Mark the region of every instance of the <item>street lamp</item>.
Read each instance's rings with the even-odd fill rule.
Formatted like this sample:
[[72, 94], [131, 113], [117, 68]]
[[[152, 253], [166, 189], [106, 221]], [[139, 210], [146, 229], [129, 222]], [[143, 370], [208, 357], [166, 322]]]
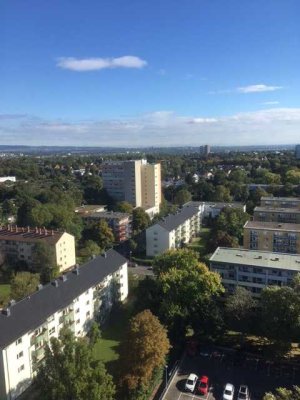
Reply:
[[131, 265], [132, 251], [129, 252], [129, 257], [130, 265]]
[[165, 365], [165, 389], [166, 391], [168, 380], [168, 365]]

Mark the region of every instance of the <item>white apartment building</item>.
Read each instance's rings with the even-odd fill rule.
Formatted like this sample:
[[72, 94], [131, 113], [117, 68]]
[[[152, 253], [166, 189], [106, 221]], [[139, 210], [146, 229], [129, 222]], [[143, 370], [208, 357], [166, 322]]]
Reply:
[[148, 164], [146, 160], [131, 160], [129, 161], [125, 161], [107, 162], [103, 163], [102, 170], [103, 185], [104, 187], [112, 198], [117, 201], [127, 201], [135, 207], [143, 207], [150, 217], [151, 217], [158, 213], [161, 201], [161, 167], [159, 163], [155, 164]]
[[11, 259], [25, 261], [30, 266], [32, 265], [33, 255], [36, 243], [44, 243], [51, 248], [52, 248], [55, 255], [56, 263], [62, 272], [76, 264], [75, 247], [75, 237], [65, 232], [61, 232], [39, 228], [32, 229], [29, 227], [25, 228], [9, 225], [5, 227], [0, 225], [0, 251], [6, 256]]
[[300, 272], [300, 254], [295, 255], [280, 253], [276, 253], [264, 251], [257, 251], [238, 248], [224, 248], [218, 247], [210, 259], [210, 269], [220, 274], [222, 279], [222, 283], [228, 293], [233, 293], [237, 286], [243, 287], [251, 292], [253, 296], [258, 297], [264, 288], [272, 285], [283, 286], [290, 285], [294, 276]]
[[186, 206], [180, 210], [177, 214], [173, 214], [166, 217], [154, 225], [146, 229], [146, 252], [147, 256], [156, 256], [170, 249], [180, 248], [183, 244], [187, 243], [200, 232], [201, 218], [201, 211], [196, 207], [192, 206], [190, 207]]
[[114, 301], [124, 301], [128, 294], [127, 260], [113, 249], [108, 252], [69, 272], [45, 286], [40, 286], [38, 291], [16, 303], [12, 302], [9, 307], [0, 313], [0, 400], [14, 400], [30, 385], [44, 357], [44, 347], [51, 337], [58, 337], [60, 330], [63, 326], [68, 326], [77, 338], [86, 335], [94, 318], [103, 319], [108, 313]]
[[183, 205], [183, 207], [190, 206], [188, 207], [192, 206], [196, 207], [200, 210], [202, 214], [202, 218], [216, 218], [221, 212], [223, 210], [226, 208], [241, 209], [244, 213], [246, 210], [246, 205], [242, 203], [238, 202], [207, 202], [195, 201], [191, 201]]

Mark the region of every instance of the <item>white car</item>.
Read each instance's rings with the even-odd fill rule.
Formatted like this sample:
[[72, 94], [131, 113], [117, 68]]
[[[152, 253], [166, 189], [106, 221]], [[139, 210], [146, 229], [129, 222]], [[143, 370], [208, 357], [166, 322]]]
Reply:
[[229, 383], [228, 382], [225, 386], [225, 388], [223, 394], [223, 400], [233, 400], [234, 396], [234, 390], [235, 390], [233, 385]]
[[244, 385], [241, 385], [239, 389], [238, 396], [237, 400], [250, 400], [249, 391], [248, 386]]
[[198, 376], [192, 373], [188, 376], [188, 377], [185, 384], [185, 390], [187, 391], [194, 392], [195, 388], [198, 378]]

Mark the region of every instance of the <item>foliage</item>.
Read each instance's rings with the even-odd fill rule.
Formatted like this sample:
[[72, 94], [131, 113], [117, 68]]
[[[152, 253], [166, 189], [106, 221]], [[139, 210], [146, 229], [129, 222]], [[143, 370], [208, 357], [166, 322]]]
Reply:
[[121, 357], [121, 363], [122, 367], [121, 382], [125, 392], [129, 393], [139, 388], [146, 387], [151, 379], [155, 370], [164, 365], [166, 356], [170, 348], [170, 344], [168, 339], [166, 330], [155, 316], [148, 310], [144, 310], [130, 320], [129, 328], [124, 343], [122, 344]]
[[17, 301], [29, 295], [37, 290], [37, 287], [40, 282], [39, 274], [36, 274], [28, 272], [19, 272], [14, 275], [14, 276], [11, 282], [11, 298], [12, 298]]
[[83, 232], [83, 236], [85, 240], [91, 240], [95, 242], [101, 249], [106, 249], [112, 245], [115, 239], [112, 230], [108, 225], [106, 221], [101, 219], [100, 221], [94, 222], [89, 223], [86, 227]]
[[86, 240], [82, 246], [79, 251], [79, 255], [82, 259], [83, 262], [85, 262], [92, 258], [91, 257], [99, 255], [101, 253], [101, 249], [97, 243], [95, 241], [91, 240]]
[[251, 292], [242, 287], [237, 287], [233, 295], [231, 295], [226, 299], [225, 306], [228, 321], [229, 321], [231, 328], [239, 332], [249, 332], [249, 325], [255, 311], [255, 307], [257, 306], [257, 302], [253, 298]]
[[300, 185], [300, 169], [294, 169], [292, 170], [288, 170], [286, 173], [286, 182], [296, 185]]
[[170, 268], [179, 268], [177, 269], [186, 268], [191, 268], [197, 265], [199, 260], [197, 253], [191, 250], [185, 249], [180, 249], [176, 250], [172, 249], [168, 250], [162, 254], [155, 257], [153, 263], [153, 267], [155, 275], [159, 275], [163, 272], [167, 272]]
[[133, 210], [132, 223], [132, 228], [135, 233], [138, 233], [145, 229], [149, 226], [150, 222], [150, 218], [148, 214], [140, 207], [138, 207]]
[[216, 229], [222, 231], [226, 232], [230, 235], [238, 238], [238, 240], [241, 240], [243, 233], [243, 227], [246, 221], [250, 219], [250, 216], [242, 210], [237, 208], [229, 208], [225, 207], [217, 218], [216, 223]]
[[91, 346], [94, 346], [96, 343], [101, 337], [101, 332], [99, 326], [99, 324], [95, 321], [93, 321], [90, 328], [88, 333], [89, 341]]
[[132, 214], [133, 211], [133, 207], [129, 202], [123, 201], [116, 203], [115, 209], [116, 211], [125, 213]]
[[300, 387], [298, 386], [294, 386], [293, 389], [281, 388], [276, 389], [275, 393], [266, 393], [264, 397], [263, 396], [263, 400], [300, 400]]
[[45, 243], [36, 243], [32, 253], [33, 271], [39, 273], [40, 273], [41, 281], [42, 283], [46, 283], [57, 277], [59, 274], [59, 268], [56, 263], [55, 254], [53, 248]]
[[188, 190], [184, 189], [180, 189], [176, 194], [174, 199], [175, 203], [180, 205], [181, 206], [186, 203], [190, 201], [191, 201], [192, 197], [191, 193]]
[[239, 245], [238, 239], [234, 236], [230, 236], [228, 233], [223, 231], [218, 230], [216, 231], [212, 231], [212, 234], [209, 239], [207, 245], [206, 251], [209, 253], [213, 252], [218, 247], [222, 247], [237, 248]]
[[115, 388], [112, 378], [106, 371], [104, 366], [101, 362], [93, 360], [92, 348], [84, 338], [75, 339], [73, 335], [69, 330], [62, 329], [59, 338], [51, 338], [50, 345], [46, 345], [43, 365], [40, 368], [35, 381], [38, 389], [45, 400], [87, 400], [114, 400]]

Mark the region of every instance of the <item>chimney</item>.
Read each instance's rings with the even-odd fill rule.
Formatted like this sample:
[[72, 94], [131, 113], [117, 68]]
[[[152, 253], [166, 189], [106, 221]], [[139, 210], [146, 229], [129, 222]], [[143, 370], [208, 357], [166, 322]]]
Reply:
[[72, 271], [75, 275], [79, 275], [79, 266], [77, 263], [76, 265], [73, 271]]
[[38, 227], [35, 228], [35, 233], [38, 233]]
[[67, 281], [67, 275], [66, 274], [62, 274], [64, 275], [60, 276], [60, 278], [63, 282]]
[[8, 317], [11, 315], [11, 311], [9, 307], [7, 307], [7, 308], [2, 310], [2, 314], [7, 316]]
[[27, 231], [29, 234], [30, 230], [30, 227], [28, 225], [27, 227]]
[[51, 230], [51, 235], [54, 236], [54, 230]]
[[107, 254], [108, 253], [104, 252], [103, 257], [106, 258], [107, 258]]

